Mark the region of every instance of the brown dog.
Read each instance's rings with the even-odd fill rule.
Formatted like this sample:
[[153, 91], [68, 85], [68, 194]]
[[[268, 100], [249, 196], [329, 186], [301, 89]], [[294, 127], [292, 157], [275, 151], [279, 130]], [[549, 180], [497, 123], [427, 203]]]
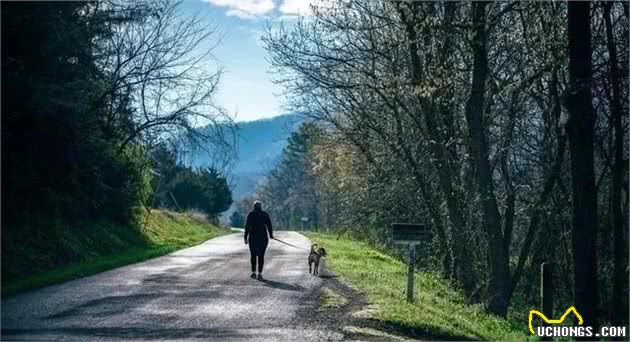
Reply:
[[[319, 267], [320, 261], [322, 257], [326, 257], [326, 250], [323, 248], [319, 248], [317, 244], [312, 244], [310, 252], [308, 258], [309, 270], [309, 274], [318, 275], [319, 275]], [[314, 263], [314, 268], [312, 267], [313, 265]]]

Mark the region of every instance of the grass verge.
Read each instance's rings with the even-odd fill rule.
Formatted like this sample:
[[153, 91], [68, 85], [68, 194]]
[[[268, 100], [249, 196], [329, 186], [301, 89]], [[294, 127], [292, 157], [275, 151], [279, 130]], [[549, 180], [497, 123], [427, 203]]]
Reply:
[[[200, 243], [211, 238], [230, 233], [230, 230], [211, 225], [203, 218], [196, 215], [182, 214], [159, 210], [153, 210], [143, 230], [102, 223], [95, 223], [79, 230], [67, 228], [60, 230], [59, 241], [51, 242], [49, 248], [35, 248], [24, 245], [10, 253], [12, 264], [3, 262], [2, 296], [9, 295], [94, 274], [125, 265], [149, 259]], [[30, 274], [5, 281], [6, 264], [13, 268], [34, 269]], [[74, 262], [63, 264], [60, 260], [67, 260], [70, 254]], [[64, 258], [59, 257], [62, 252]]]
[[513, 324], [507, 320], [486, 314], [480, 305], [469, 305], [465, 303], [463, 294], [455, 289], [446, 281], [434, 274], [425, 272], [415, 272], [415, 303], [406, 303], [406, 265], [392, 257], [375, 250], [365, 243], [347, 239], [336, 240], [336, 236], [316, 233], [308, 233], [309, 238], [327, 249], [329, 269], [337, 274], [342, 280], [349, 281], [353, 287], [366, 295], [371, 307], [368, 318], [398, 329], [412, 331], [414, 335], [431, 337], [439, 339], [454, 339], [458, 340], [471, 339], [514, 341], [533, 339], [527, 329], [527, 321], [520, 324]]

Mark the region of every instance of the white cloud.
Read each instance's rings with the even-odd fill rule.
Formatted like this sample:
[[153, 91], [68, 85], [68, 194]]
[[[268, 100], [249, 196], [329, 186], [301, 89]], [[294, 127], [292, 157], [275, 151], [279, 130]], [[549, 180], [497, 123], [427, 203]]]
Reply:
[[251, 19], [257, 16], [263, 15], [274, 9], [274, 5], [273, 0], [208, 0], [211, 4], [222, 7], [227, 7], [226, 15], [231, 16], [235, 16], [244, 19]]
[[279, 8], [279, 12], [282, 14], [281, 17], [296, 16], [314, 16], [313, 6], [319, 11], [326, 10], [335, 7], [338, 2], [342, 2], [347, 0], [283, 0]]
[[312, 14], [311, 4], [315, 3], [314, 1], [304, 0], [284, 0], [282, 4], [279, 9], [282, 14], [289, 15], [298, 15], [307, 16]]
[[251, 14], [247, 12], [242, 11], [237, 9], [231, 9], [226, 12], [227, 17], [228, 16], [234, 16], [243, 19], [253, 19], [257, 16]]

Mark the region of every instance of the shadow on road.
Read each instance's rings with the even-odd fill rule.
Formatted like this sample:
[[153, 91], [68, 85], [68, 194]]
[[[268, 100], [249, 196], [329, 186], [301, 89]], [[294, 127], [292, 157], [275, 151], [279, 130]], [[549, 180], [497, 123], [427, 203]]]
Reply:
[[91, 317], [102, 317], [123, 314], [129, 309], [129, 304], [136, 306], [145, 304], [152, 300], [159, 298], [161, 295], [154, 293], [149, 293], [147, 294], [138, 294], [119, 296], [109, 296], [88, 301], [70, 309], [46, 316], [46, 318], [57, 319], [65, 319], [73, 317], [79, 317], [88, 313]]
[[52, 336], [57, 338], [70, 336], [79, 339], [99, 337], [100, 338], [145, 339], [180, 339], [193, 338], [212, 339], [237, 338], [245, 338], [250, 337], [242, 331], [246, 329], [216, 329], [210, 328], [206, 329], [192, 328], [181, 329], [173, 328], [140, 328], [118, 327], [109, 327], [107, 328], [61, 328], [39, 329], [2, 329], [2, 338], [4, 339], [10, 336], [30, 336], [30, 338], [38, 338], [42, 336], [47, 339]]
[[[191, 288], [177, 289], [165, 291], [161, 290], [149, 293], [137, 293], [126, 295], [111, 296], [90, 300], [66, 310], [51, 315], [45, 316], [45, 318], [59, 320], [72, 320], [90, 318], [100, 318], [125, 315], [156, 300], [169, 296], [177, 301], [180, 307], [187, 306], [193, 306], [200, 303], [209, 301], [227, 295], [223, 292], [218, 290], [203, 290]], [[148, 313], [153, 318], [158, 318], [164, 320], [173, 320], [181, 318], [181, 314], [163, 314], [158, 311]]]
[[305, 291], [305, 288], [299, 285], [290, 284], [281, 282], [265, 279], [260, 281], [266, 284], [264, 285], [274, 288], [283, 290], [296, 291]]
[[323, 279], [328, 279], [337, 278], [337, 275], [320, 275], [322, 276], [318, 276]]

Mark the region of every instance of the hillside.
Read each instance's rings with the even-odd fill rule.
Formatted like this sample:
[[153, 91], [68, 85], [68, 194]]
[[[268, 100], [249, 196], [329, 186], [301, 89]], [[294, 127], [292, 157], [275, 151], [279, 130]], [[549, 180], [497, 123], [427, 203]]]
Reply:
[[[302, 117], [296, 114], [286, 114], [271, 118], [238, 123], [237, 132], [237, 155], [235, 163], [230, 172], [230, 178], [233, 194], [233, 199], [237, 201], [253, 191], [259, 178], [268, 171], [280, 155], [287, 142], [288, 135], [302, 122]], [[197, 154], [192, 157], [191, 165], [200, 167], [212, 165], [210, 158], [207, 154]]]

